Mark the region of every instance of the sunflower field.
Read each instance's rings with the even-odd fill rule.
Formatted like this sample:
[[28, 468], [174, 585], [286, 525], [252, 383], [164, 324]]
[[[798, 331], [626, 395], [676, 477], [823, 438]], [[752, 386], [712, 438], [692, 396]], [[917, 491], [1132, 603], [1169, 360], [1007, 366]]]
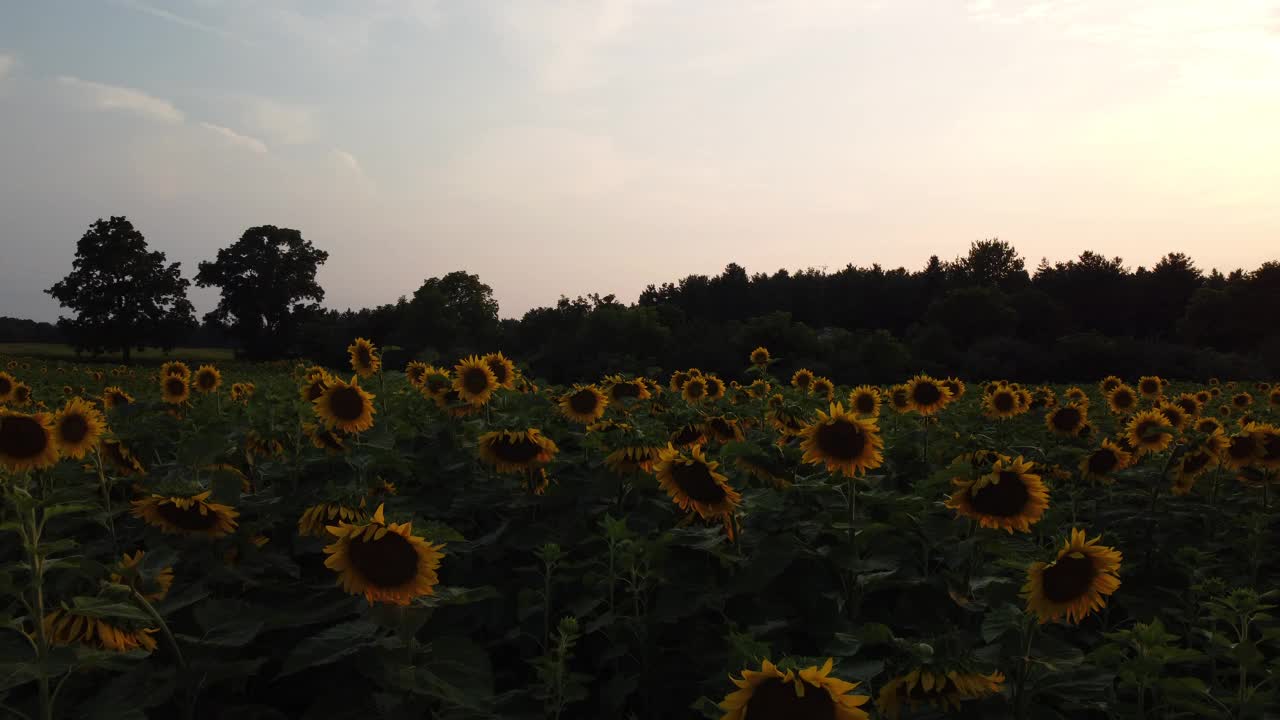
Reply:
[[1280, 386], [1260, 381], [1170, 381], [1150, 375], [1069, 386], [918, 376], [892, 387], [843, 387], [803, 369], [785, 374], [766, 348], [753, 351], [736, 379], [690, 369], [646, 377], [613, 375], [563, 387], [543, 385], [500, 352], [448, 364], [383, 367], [380, 348], [357, 338], [347, 368], [286, 364], [116, 367], [0, 357], [0, 620], [0, 715], [43, 720], [54, 718], [392, 718], [838, 720], [869, 718], [1280, 718], [1280, 561], [1273, 481], [1280, 480]]

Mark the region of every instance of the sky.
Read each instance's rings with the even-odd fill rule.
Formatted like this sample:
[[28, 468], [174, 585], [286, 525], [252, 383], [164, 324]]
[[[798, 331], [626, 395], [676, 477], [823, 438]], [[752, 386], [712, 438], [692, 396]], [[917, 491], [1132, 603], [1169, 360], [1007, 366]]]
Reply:
[[[1013, 243], [1032, 266], [1093, 250], [1150, 268], [1166, 251], [1186, 252], [1203, 268], [1250, 269], [1280, 252], [1280, 0], [97, 0], [0, 0], [0, 315], [55, 320], [60, 308], [43, 291], [70, 270], [76, 241], [97, 218], [124, 214], [187, 275], [255, 224], [293, 227], [331, 256], [319, 275], [329, 308], [366, 307], [409, 296], [425, 279], [462, 268], [492, 286], [504, 317], [591, 291], [633, 301], [645, 286], [738, 263], [753, 272], [862, 265], [921, 268], [932, 254], [954, 259], [974, 240], [996, 237]], [[216, 304], [216, 290], [197, 289], [191, 295], [200, 313]]]

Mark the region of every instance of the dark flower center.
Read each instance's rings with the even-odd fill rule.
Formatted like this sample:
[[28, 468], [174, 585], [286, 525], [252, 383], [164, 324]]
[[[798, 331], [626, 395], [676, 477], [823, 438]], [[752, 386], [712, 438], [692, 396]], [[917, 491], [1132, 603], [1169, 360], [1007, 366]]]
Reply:
[[1153, 420], [1142, 420], [1135, 428], [1135, 434], [1140, 442], [1150, 444], [1158, 444], [1168, 434], [1152, 432], [1161, 426], [1161, 421]]
[[14, 388], [14, 397], [17, 402], [24, 405], [30, 398], [31, 391], [29, 387], [19, 384]]
[[1001, 412], [1007, 412], [1013, 410], [1015, 403], [1015, 398], [1011, 393], [1003, 392], [998, 392], [993, 399], [993, 404], [996, 409]]
[[497, 359], [489, 359], [487, 364], [499, 384], [506, 383], [508, 376], [506, 364]]
[[181, 378], [175, 377], [171, 377], [165, 381], [166, 393], [173, 397], [179, 397], [186, 393], [186, 383]]
[[1257, 452], [1257, 443], [1253, 437], [1249, 435], [1236, 435], [1231, 437], [1228, 452], [1231, 457], [1238, 460], [1252, 458]]
[[1023, 480], [1018, 473], [1010, 471], [1000, 471], [998, 483], [990, 483], [975, 491], [971, 491], [970, 502], [974, 509], [982, 514], [999, 517], [1009, 517], [1019, 515], [1026, 507], [1029, 497], [1029, 493]]
[[417, 577], [419, 560], [417, 551], [409, 541], [397, 533], [387, 532], [382, 538], [374, 540], [353, 539], [349, 542], [348, 555], [352, 567], [370, 584], [379, 588], [396, 588]]
[[113, 406], [123, 406], [129, 404], [130, 400], [123, 392], [115, 392], [110, 395], [110, 404]]
[[1160, 386], [1158, 382], [1153, 380], [1144, 380], [1141, 384], [1141, 389], [1144, 394], [1154, 394], [1159, 390]]
[[1183, 472], [1187, 474], [1194, 474], [1199, 472], [1209, 465], [1212, 458], [1207, 452], [1201, 451], [1186, 455], [1183, 460], [1182, 467]]
[[1119, 381], [1115, 379], [1106, 379], [1103, 384], [1103, 390], [1109, 392], [1119, 386]]
[[364, 399], [357, 388], [348, 386], [336, 388], [330, 393], [328, 402], [330, 410], [337, 419], [346, 422], [351, 422], [357, 420], [363, 415], [365, 408]]
[[64, 416], [59, 424], [58, 429], [59, 436], [62, 441], [73, 444], [81, 442], [87, 435], [89, 431], [89, 424], [84, 416], [77, 413]]
[[920, 382], [915, 385], [912, 391], [912, 399], [917, 405], [926, 406], [930, 406], [938, 402], [942, 397], [942, 391], [938, 386], [931, 382]]
[[1280, 459], [1280, 433], [1271, 432], [1263, 437], [1260, 443], [1262, 448], [1262, 453], [1261, 460], [1269, 462], [1273, 462]]
[[703, 381], [695, 379], [686, 383], [684, 391], [687, 396], [691, 398], [701, 398], [706, 392], [706, 386]]
[[0, 396], [8, 395], [13, 390], [13, 383], [8, 379], [10, 378], [0, 376]]
[[870, 414], [874, 411], [875, 405], [875, 398], [869, 393], [860, 393], [855, 399], [855, 409], [861, 414]]
[[491, 448], [495, 456], [505, 462], [515, 464], [525, 464], [537, 457], [542, 450], [541, 446], [534, 442], [527, 435], [521, 435], [518, 439], [514, 440], [502, 437], [492, 444]]
[[909, 399], [906, 390], [899, 389], [894, 391], [892, 397], [895, 407], [901, 408], [907, 406]]
[[314, 401], [323, 395], [326, 388], [325, 384], [321, 379], [313, 382], [309, 385], [307, 392], [307, 397], [308, 401]]
[[693, 500], [703, 503], [715, 503], [722, 500], [727, 496], [725, 490], [714, 478], [709, 467], [704, 463], [695, 460], [690, 462], [677, 461], [672, 465], [671, 473], [673, 480], [683, 493]]
[[1199, 421], [1196, 426], [1196, 431], [1203, 433], [1210, 434], [1220, 429], [1221, 425], [1215, 420], [1211, 418], [1206, 418]]
[[590, 414], [594, 413], [598, 405], [598, 398], [596, 394], [588, 389], [582, 389], [570, 396], [569, 401], [570, 408], [576, 413], [583, 414]]
[[425, 374], [426, 368], [419, 366], [411, 366], [408, 371], [407, 375], [411, 382], [416, 383], [420, 382]]
[[1052, 414], [1052, 423], [1055, 429], [1060, 431], [1069, 432], [1074, 431], [1079, 425], [1082, 418], [1081, 414], [1077, 408], [1069, 406], [1058, 409]]
[[825, 689], [806, 686], [804, 696], [798, 696], [793, 684], [783, 682], [776, 678], [770, 678], [755, 688], [751, 697], [747, 704], [745, 716], [753, 720], [832, 720], [836, 715], [836, 706], [829, 693]]
[[369, 367], [372, 363], [372, 357], [371, 350], [365, 346], [358, 346], [356, 351], [357, 363], [362, 367]]
[[1193, 415], [1197, 412], [1198, 408], [1196, 401], [1190, 398], [1181, 398], [1174, 403], [1187, 415]]
[[216, 383], [216, 376], [211, 372], [206, 371], [199, 374], [197, 380], [199, 387], [205, 390], [212, 390]]
[[1073, 553], [1066, 555], [1044, 569], [1042, 579], [1045, 597], [1050, 601], [1056, 603], [1066, 603], [1083, 597], [1090, 589], [1096, 574], [1093, 562], [1087, 555]]
[[1096, 451], [1090, 455], [1087, 466], [1090, 473], [1097, 475], [1104, 475], [1115, 469], [1119, 465], [1119, 460], [1114, 451], [1107, 448], [1103, 448]]
[[840, 419], [826, 424], [820, 425], [814, 435], [815, 444], [824, 457], [844, 461], [857, 459], [861, 457], [868, 442], [867, 435], [862, 428], [845, 420]]
[[479, 395], [489, 388], [489, 377], [481, 368], [466, 368], [462, 374], [462, 383], [465, 390], [469, 393], [475, 395]]
[[0, 455], [21, 460], [37, 457], [46, 450], [50, 440], [43, 426], [32, 417], [14, 415], [0, 416]]
[[1233, 397], [1233, 403], [1238, 407], [1245, 407], [1249, 405], [1250, 399], [1247, 395], [1243, 394], [1239, 394]]
[[1125, 391], [1115, 392], [1113, 396], [1112, 401], [1115, 406], [1119, 408], [1127, 408], [1132, 406], [1136, 400], [1132, 393]]
[[611, 394], [614, 399], [623, 398], [637, 398], [640, 394], [640, 389], [636, 383], [630, 381], [614, 383], [611, 389]]
[[799, 387], [808, 387], [811, 383], [813, 379], [811, 375], [802, 373], [795, 377], [795, 384]]
[[436, 375], [426, 379], [426, 387], [433, 393], [439, 393], [448, 389], [449, 387], [449, 382], [447, 377], [442, 375]]
[[198, 502], [187, 508], [181, 508], [167, 500], [159, 503], [156, 507], [158, 515], [171, 524], [184, 531], [193, 532], [206, 531], [214, 527], [217, 523], [217, 515], [211, 510], [201, 513], [202, 505]]
[[1172, 427], [1179, 427], [1182, 423], [1183, 417], [1179, 409], [1173, 406], [1165, 406], [1160, 409], [1161, 413]]

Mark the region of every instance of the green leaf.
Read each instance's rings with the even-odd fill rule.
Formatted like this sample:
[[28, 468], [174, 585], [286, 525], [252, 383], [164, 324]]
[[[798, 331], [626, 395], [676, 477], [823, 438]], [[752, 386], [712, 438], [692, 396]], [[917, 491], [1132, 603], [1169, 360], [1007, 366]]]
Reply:
[[1023, 611], [1014, 605], [1006, 605], [987, 612], [983, 619], [981, 634], [984, 641], [990, 643], [1009, 632], [1016, 630], [1021, 627], [1024, 617]]
[[310, 668], [335, 662], [374, 644], [377, 639], [378, 626], [366, 620], [358, 619], [334, 626], [302, 641], [286, 658], [281, 671], [278, 677], [285, 677]]

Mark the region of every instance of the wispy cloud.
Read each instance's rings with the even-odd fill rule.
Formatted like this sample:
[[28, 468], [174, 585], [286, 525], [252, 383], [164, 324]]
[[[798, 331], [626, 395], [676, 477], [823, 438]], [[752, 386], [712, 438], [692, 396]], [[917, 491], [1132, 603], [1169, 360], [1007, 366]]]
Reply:
[[280, 143], [290, 145], [306, 144], [315, 141], [319, 134], [314, 109], [268, 98], [253, 97], [245, 99], [245, 122], [257, 131]]
[[0, 80], [4, 80], [9, 75], [16, 63], [16, 58], [12, 54], [4, 53], [0, 53]]
[[217, 36], [236, 43], [248, 46], [254, 45], [246, 39], [223, 28], [208, 24], [138, 0], [113, 0], [117, 5], [195, 30]]
[[70, 89], [95, 109], [111, 111], [123, 111], [158, 121], [170, 123], [182, 123], [185, 115], [169, 101], [154, 97], [140, 90], [89, 81], [70, 76], [59, 76], [57, 80], [59, 84]]
[[229, 128], [206, 122], [199, 122], [200, 126], [224, 138], [229, 144], [246, 149], [256, 153], [263, 154], [267, 153], [268, 149], [264, 142], [256, 138], [241, 134]]
[[356, 157], [350, 152], [336, 148], [331, 151], [330, 156], [339, 167], [350, 174], [360, 188], [371, 195], [376, 192], [375, 186]]

